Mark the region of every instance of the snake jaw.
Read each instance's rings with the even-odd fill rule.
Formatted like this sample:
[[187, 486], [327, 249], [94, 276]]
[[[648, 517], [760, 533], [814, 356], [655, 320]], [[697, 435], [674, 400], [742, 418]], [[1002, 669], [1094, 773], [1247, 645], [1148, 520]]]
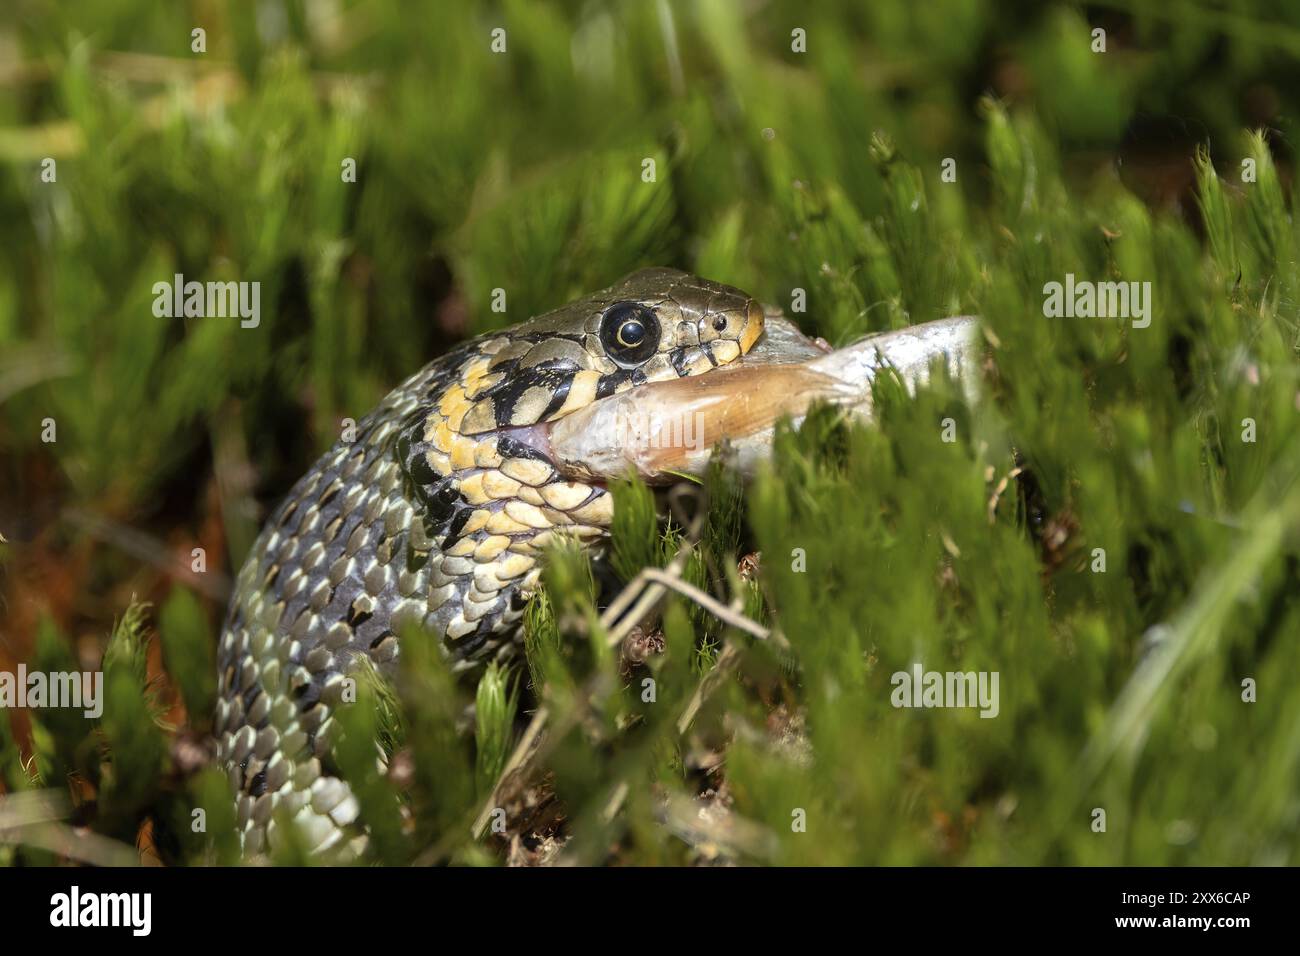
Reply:
[[560, 472], [586, 481], [604, 481], [632, 474], [651, 484], [670, 482], [684, 474], [701, 476], [714, 456], [724, 449], [732, 465], [749, 474], [770, 454], [776, 421], [784, 417], [799, 421], [817, 401], [832, 403], [867, 421], [873, 417], [872, 381], [884, 367], [896, 371], [909, 391], [929, 378], [932, 362], [941, 361], [974, 398], [977, 376], [960, 372], [972, 360], [974, 320], [963, 316], [867, 337], [842, 349], [832, 350], [823, 342], [806, 338], [794, 325], [778, 315], [768, 316], [763, 337], [754, 341], [743, 359], [712, 374], [646, 384], [590, 405], [548, 426], [548, 453]]
[[715, 451], [725, 443], [735, 445], [769, 433], [781, 416], [801, 416], [816, 399], [830, 399], [844, 394], [844, 383], [804, 365], [791, 364], [720, 371], [716, 374], [647, 385], [596, 403], [549, 426], [548, 443], [553, 460], [561, 473], [584, 480], [605, 481], [633, 474], [650, 484], [670, 482], [684, 474], [702, 475]]
[[781, 415], [801, 416], [815, 399], [842, 395], [843, 384], [811, 367], [809, 362], [825, 352], [777, 312], [767, 316], [755, 299], [749, 301], [736, 361], [709, 374], [648, 383], [594, 403], [546, 426], [548, 452], [560, 473], [582, 480], [603, 481], [634, 475], [651, 484], [668, 483], [683, 474], [701, 475], [718, 446], [747, 443], [761, 453], [765, 435]]

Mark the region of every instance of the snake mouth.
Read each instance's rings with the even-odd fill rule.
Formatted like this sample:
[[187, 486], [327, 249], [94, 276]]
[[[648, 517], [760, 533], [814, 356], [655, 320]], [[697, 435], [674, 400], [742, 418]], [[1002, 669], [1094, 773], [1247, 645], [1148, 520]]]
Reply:
[[546, 426], [547, 453], [556, 468], [568, 477], [587, 481], [616, 479], [633, 473], [648, 483], [665, 483], [684, 475], [702, 475], [717, 447], [729, 444], [743, 467], [760, 458], [769, 446], [776, 421], [784, 416], [801, 417], [815, 400], [843, 400], [856, 390], [810, 364], [829, 351], [806, 338], [793, 324], [778, 316], [768, 316], [762, 336], [734, 363], [701, 375], [645, 384], [596, 402]]
[[868, 336], [837, 351], [807, 338], [790, 322], [777, 314], [767, 316], [763, 335], [744, 356], [729, 365], [701, 375], [642, 385], [592, 404], [546, 426], [547, 452], [558, 471], [583, 480], [608, 480], [635, 474], [648, 483], [666, 483], [685, 475], [702, 476], [716, 452], [725, 448], [726, 460], [742, 473], [752, 473], [770, 453], [778, 419], [801, 420], [815, 401], [829, 402], [864, 421], [874, 420], [872, 382], [884, 368], [895, 372], [910, 393], [927, 381], [940, 365], [961, 383], [969, 401], [978, 396], [978, 373], [969, 366], [978, 362], [974, 317], [957, 317]]

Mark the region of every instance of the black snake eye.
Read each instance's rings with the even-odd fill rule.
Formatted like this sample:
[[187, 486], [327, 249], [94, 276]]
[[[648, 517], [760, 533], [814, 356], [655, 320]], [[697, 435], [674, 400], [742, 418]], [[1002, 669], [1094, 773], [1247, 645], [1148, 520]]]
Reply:
[[600, 340], [610, 357], [621, 366], [628, 367], [639, 365], [656, 353], [662, 332], [658, 319], [653, 311], [639, 304], [631, 302], [619, 302], [609, 307], [602, 316], [600, 330]]

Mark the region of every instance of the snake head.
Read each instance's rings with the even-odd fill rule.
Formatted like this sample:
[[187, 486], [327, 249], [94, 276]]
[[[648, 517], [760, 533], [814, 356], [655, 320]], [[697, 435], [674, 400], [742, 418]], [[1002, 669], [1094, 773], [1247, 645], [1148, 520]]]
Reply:
[[657, 268], [635, 272], [612, 286], [501, 333], [485, 337], [476, 343], [477, 357], [461, 366], [460, 382], [448, 389], [442, 401], [448, 430], [466, 437], [557, 420], [591, 403], [644, 384], [698, 375], [732, 363], [749, 350], [763, 332], [764, 312], [755, 300], [740, 290], [671, 269]]
[[[399, 441], [399, 458], [436, 515], [460, 504], [471, 507], [510, 500], [519, 481], [539, 492], [522, 492], [524, 504], [554, 508], [553, 500], [571, 503], [582, 493], [571, 483], [545, 491], [560, 475], [548, 445], [549, 426], [574, 413], [639, 387], [698, 376], [736, 363], [762, 336], [765, 316], [757, 301], [743, 291], [668, 268], [652, 268], [633, 273], [614, 285], [507, 330], [482, 336], [430, 367], [436, 371], [418, 386], [423, 400], [408, 418]], [[588, 515], [599, 525], [609, 503], [601, 501]], [[472, 528], [480, 519], [465, 519]]]

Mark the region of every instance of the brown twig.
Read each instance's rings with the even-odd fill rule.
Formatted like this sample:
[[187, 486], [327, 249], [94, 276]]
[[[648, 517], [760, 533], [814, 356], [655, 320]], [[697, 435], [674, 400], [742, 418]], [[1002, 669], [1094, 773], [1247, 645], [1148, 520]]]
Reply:
[[767, 640], [771, 635], [771, 630], [743, 615], [737, 610], [727, 607], [705, 592], [677, 576], [659, 569], [644, 569], [642, 573], [647, 580], [658, 583], [687, 597], [725, 623], [761, 639]]

